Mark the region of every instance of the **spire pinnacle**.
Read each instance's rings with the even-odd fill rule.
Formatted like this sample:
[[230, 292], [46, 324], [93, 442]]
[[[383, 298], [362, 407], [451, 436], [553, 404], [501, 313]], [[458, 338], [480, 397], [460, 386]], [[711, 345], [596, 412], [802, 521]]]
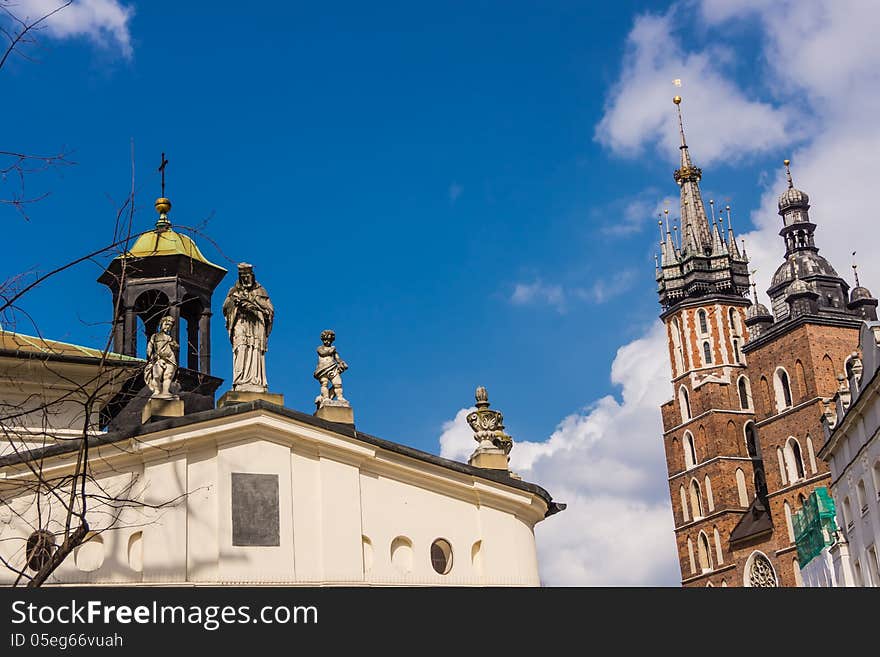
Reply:
[[790, 159], [786, 159], [783, 161], [786, 171], [788, 186], [789, 189], [793, 189], [793, 182], [789, 165], [790, 165]]
[[681, 148], [685, 149], [687, 148], [684, 131], [682, 115], [680, 105], [682, 101], [682, 97], [677, 95], [673, 98], [673, 102], [676, 106], [678, 118], [680, 133]]
[[171, 227], [171, 223], [168, 219], [167, 215], [171, 208], [171, 203], [169, 199], [165, 197], [165, 169], [168, 163], [164, 151], [161, 155], [161, 163], [158, 169], [161, 175], [161, 196], [155, 202], [154, 207], [159, 214], [159, 218], [156, 223], [156, 230], [161, 231], [167, 230]]
[[857, 268], [858, 266], [855, 261], [856, 251], [852, 251], [852, 255], [854, 259], [852, 266], [851, 264], [854, 274], [856, 287], [860, 287], [860, 285]]

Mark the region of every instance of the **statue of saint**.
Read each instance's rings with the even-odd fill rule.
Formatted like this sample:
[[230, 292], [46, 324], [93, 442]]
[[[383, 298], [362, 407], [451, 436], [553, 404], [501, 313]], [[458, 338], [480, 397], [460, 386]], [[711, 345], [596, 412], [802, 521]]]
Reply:
[[238, 267], [239, 279], [229, 291], [222, 307], [228, 333], [233, 349], [233, 374], [232, 391], [265, 392], [268, 390], [265, 363], [265, 356], [267, 349], [267, 342], [273, 325], [274, 309], [266, 289], [256, 282], [251, 264], [241, 263]]
[[[313, 376], [320, 382], [321, 394], [316, 400], [316, 404], [320, 406], [325, 400], [329, 401], [334, 397], [336, 402], [347, 402], [343, 396], [343, 391], [341, 374], [349, 367], [340, 357], [334, 344], [335, 334], [333, 330], [324, 330], [320, 337], [323, 344], [317, 347], [318, 361]], [[330, 387], [332, 383], [332, 398]]]
[[152, 393], [151, 397], [159, 399], [177, 399], [177, 395], [172, 394], [171, 389], [178, 367], [175, 351], [178, 345], [169, 333], [174, 324], [174, 317], [167, 315], [161, 319], [156, 333], [149, 338], [147, 345], [147, 363], [144, 373], [144, 380]]

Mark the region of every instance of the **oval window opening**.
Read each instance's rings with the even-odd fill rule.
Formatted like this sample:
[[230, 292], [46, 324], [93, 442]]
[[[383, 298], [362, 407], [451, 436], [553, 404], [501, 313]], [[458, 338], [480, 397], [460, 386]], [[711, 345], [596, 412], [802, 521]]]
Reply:
[[438, 574], [445, 575], [451, 571], [452, 565], [452, 549], [450, 544], [444, 539], [438, 539], [433, 542], [431, 546], [431, 559], [433, 568]]

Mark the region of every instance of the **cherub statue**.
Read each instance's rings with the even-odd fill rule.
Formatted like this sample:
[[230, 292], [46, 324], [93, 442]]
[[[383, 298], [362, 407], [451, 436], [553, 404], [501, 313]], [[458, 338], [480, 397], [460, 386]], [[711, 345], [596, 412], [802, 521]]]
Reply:
[[171, 393], [171, 387], [178, 369], [177, 359], [175, 354], [178, 344], [169, 333], [175, 321], [172, 316], [166, 315], [161, 319], [156, 333], [151, 336], [147, 344], [147, 364], [144, 373], [144, 379], [147, 385], [152, 392], [151, 398], [168, 399], [177, 399], [177, 395]]
[[[321, 394], [314, 400], [319, 407], [322, 402], [333, 399], [340, 402], [348, 402], [343, 396], [343, 391], [341, 373], [348, 369], [348, 365], [340, 357], [333, 343], [335, 339], [335, 332], [331, 330], [324, 330], [320, 337], [323, 344], [317, 347], [318, 362], [313, 376], [320, 382]], [[330, 387], [332, 383], [332, 393]]]

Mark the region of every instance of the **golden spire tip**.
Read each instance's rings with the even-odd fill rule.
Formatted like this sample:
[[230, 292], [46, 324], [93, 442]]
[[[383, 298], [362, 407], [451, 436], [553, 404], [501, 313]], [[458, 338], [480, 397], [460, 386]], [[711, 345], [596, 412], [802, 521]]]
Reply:
[[682, 101], [682, 100], [681, 96], [676, 95], [673, 99], [673, 103], [677, 105], [679, 105]]

